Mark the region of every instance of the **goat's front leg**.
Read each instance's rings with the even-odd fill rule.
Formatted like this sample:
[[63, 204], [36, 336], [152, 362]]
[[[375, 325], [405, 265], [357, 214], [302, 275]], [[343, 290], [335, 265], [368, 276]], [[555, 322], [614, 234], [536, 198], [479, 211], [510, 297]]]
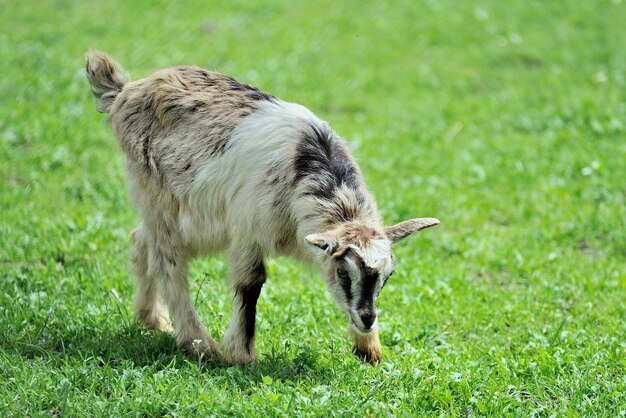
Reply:
[[348, 334], [351, 338], [353, 342], [353, 350], [356, 355], [363, 360], [370, 362], [373, 365], [381, 361], [382, 354], [382, 347], [380, 342], [377, 328], [374, 328], [369, 334], [362, 334], [355, 330], [351, 324], [348, 329]]
[[256, 305], [263, 285], [266, 279], [266, 273], [261, 252], [255, 248], [250, 249], [232, 248], [229, 254], [232, 280], [235, 293], [233, 315], [229, 328], [222, 344], [224, 356], [227, 362], [231, 364], [246, 364], [256, 359], [257, 355], [254, 342], [255, 328]]

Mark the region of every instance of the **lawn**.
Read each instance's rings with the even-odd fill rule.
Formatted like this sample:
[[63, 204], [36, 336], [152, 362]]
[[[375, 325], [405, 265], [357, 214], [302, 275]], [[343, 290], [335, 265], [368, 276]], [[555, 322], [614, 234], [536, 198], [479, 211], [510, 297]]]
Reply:
[[[617, 0], [507, 1], [284, 1], [270, 5], [260, 1], [1, 1], [0, 23], [0, 416], [195, 416], [218, 415], [279, 416], [615, 416], [626, 415], [626, 1]], [[388, 224], [414, 216], [437, 216], [443, 224], [396, 245], [396, 272], [378, 300], [384, 361], [375, 368], [353, 356], [345, 332], [347, 321], [313, 268], [285, 259], [272, 259], [258, 309], [257, 362], [240, 368], [198, 364], [177, 348], [171, 334], [152, 335], [134, 322], [132, 311], [133, 281], [128, 262], [129, 234], [139, 221], [128, 199], [123, 157], [102, 115], [97, 114], [83, 71], [84, 53], [92, 47], [109, 52], [137, 79], [162, 65], [193, 64], [224, 72], [282, 98], [308, 106], [347, 139]], [[233, 302], [224, 258], [195, 261], [191, 273], [193, 299], [210, 332], [219, 341], [227, 328]]]

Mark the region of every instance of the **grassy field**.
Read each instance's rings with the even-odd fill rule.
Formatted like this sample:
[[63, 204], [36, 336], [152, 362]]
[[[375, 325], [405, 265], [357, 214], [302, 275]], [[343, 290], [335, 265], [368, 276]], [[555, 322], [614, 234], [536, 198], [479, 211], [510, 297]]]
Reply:
[[[626, 416], [626, 3], [618, 0], [544, 1], [292, 1], [270, 5], [247, 1], [0, 1], [0, 416], [254, 415], [355, 416]], [[284, 99], [306, 105], [348, 139], [388, 224], [413, 216], [436, 216], [444, 225], [397, 245], [397, 270], [378, 301], [384, 361], [375, 368], [354, 358], [344, 332], [347, 321], [312, 268], [284, 259], [272, 260], [259, 306], [257, 338], [258, 361], [246, 367], [213, 367], [195, 363], [176, 348], [172, 335], [151, 335], [136, 325], [132, 313], [133, 279], [128, 265], [129, 233], [139, 221], [127, 198], [123, 156], [102, 116], [96, 113], [83, 70], [83, 54], [93, 46], [116, 57], [136, 79], [163, 65], [191, 63], [225, 72]], [[224, 259], [198, 261], [192, 267], [193, 298], [212, 335], [220, 340], [228, 324], [232, 302]]]

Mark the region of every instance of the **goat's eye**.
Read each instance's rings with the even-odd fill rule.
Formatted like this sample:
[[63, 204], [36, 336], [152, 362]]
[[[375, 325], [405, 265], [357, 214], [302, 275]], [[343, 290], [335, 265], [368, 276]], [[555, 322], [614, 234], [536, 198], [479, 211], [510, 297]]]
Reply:
[[338, 269], [337, 272], [337, 274], [339, 278], [349, 280], [349, 275], [347, 270], [343, 269]]

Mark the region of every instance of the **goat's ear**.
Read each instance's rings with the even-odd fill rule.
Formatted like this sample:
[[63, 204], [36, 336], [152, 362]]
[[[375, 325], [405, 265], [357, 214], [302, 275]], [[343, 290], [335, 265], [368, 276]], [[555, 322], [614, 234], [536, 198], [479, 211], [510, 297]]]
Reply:
[[439, 225], [440, 221], [435, 218], [416, 218], [401, 222], [395, 225], [385, 228], [385, 232], [387, 236], [392, 243], [395, 243], [420, 230]]
[[315, 234], [306, 235], [305, 239], [308, 243], [319, 248], [325, 252], [329, 255], [334, 254], [337, 249], [339, 245], [337, 239], [333, 234], [327, 233], [315, 233]]

